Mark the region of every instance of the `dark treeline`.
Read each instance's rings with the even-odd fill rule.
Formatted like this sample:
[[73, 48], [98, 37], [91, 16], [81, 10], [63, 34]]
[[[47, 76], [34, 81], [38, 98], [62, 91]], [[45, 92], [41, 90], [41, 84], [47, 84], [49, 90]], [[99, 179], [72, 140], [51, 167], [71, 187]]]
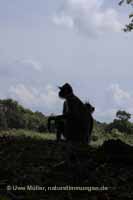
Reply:
[[131, 116], [131, 114], [123, 110], [118, 110], [120, 111], [117, 111], [116, 115], [116, 119], [112, 120], [114, 121], [112, 122], [105, 127], [105, 131], [107, 132], [111, 132], [113, 129], [117, 129], [118, 131], [122, 133], [133, 134], [133, 123], [130, 122]]
[[3, 99], [5, 100], [0, 100], [0, 129], [14, 129], [12, 128], [19, 129], [26, 129], [33, 130], [41, 132], [43, 132], [47, 131], [47, 117], [40, 112], [36, 111], [37, 112], [34, 112], [29, 109], [24, 108], [23, 106], [18, 103], [18, 102], [11, 99]]
[[[13, 129], [25, 129], [32, 130], [40, 132], [47, 132], [47, 121], [48, 117], [45, 116], [45, 115], [38, 111], [34, 112], [29, 109], [25, 108], [16, 101], [11, 99], [3, 99], [5, 100], [0, 100], [0, 129], [2, 130]], [[116, 118], [110, 123], [102, 123], [95, 120], [94, 123], [94, 131], [99, 132], [110, 133], [115, 129], [121, 132], [122, 133], [133, 134], [133, 123], [130, 122], [131, 115], [128, 112], [124, 111], [118, 111], [116, 114]], [[56, 132], [56, 128], [55, 124], [52, 124], [52, 132]]]
[[133, 124], [130, 120], [131, 118], [131, 114], [123, 110], [119, 110], [116, 112], [116, 116], [114, 120], [113, 121], [109, 123], [101, 122], [94, 120], [94, 130], [93, 128], [94, 133], [110, 134], [115, 133], [121, 133], [125, 134], [124, 133], [128, 135], [129, 134], [133, 134]]

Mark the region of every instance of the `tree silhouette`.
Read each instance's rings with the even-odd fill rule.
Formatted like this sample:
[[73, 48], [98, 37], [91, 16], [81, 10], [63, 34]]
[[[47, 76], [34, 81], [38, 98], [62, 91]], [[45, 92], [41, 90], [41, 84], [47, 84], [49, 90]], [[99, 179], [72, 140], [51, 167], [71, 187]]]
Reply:
[[117, 118], [123, 121], [127, 121], [131, 118], [131, 114], [125, 111], [123, 111], [119, 110], [118, 112], [117, 110], [116, 116]]
[[[129, 24], [126, 24], [124, 29], [122, 29], [126, 32], [129, 32], [133, 30], [133, 12], [129, 14], [129, 18], [130, 20]], [[119, 3], [119, 5], [122, 5], [124, 2], [130, 5], [130, 7], [131, 5], [133, 9], [133, 0], [121, 0]]]

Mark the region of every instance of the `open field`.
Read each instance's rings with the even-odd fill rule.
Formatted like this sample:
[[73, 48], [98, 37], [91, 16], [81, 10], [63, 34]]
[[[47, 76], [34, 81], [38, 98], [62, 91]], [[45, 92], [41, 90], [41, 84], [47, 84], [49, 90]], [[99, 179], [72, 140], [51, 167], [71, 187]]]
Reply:
[[13, 129], [15, 130], [4, 131], [0, 131], [0, 136], [4, 135], [8, 136], [23, 137], [21, 136], [26, 137], [27, 137], [35, 139], [50, 140], [55, 140], [56, 136], [55, 138], [55, 134], [49, 133], [41, 133], [33, 131], [20, 129], [21, 130], [19, 130]]
[[[119, 139], [124, 142], [132, 146], [133, 146], [133, 134], [127, 134], [121, 133], [117, 131], [115, 131], [110, 134], [111, 133], [94, 132], [93, 133], [91, 139], [90, 145], [94, 147], [96, 147], [101, 146], [104, 142], [105, 141], [113, 139], [115, 140]], [[33, 131], [20, 129], [20, 130], [13, 129], [13, 130], [4, 131], [0, 131], [0, 136], [4, 135], [7, 136], [11, 136], [22, 137], [20, 136], [31, 138], [46, 140], [54, 140], [56, 139], [56, 135], [53, 133], [41, 133]]]

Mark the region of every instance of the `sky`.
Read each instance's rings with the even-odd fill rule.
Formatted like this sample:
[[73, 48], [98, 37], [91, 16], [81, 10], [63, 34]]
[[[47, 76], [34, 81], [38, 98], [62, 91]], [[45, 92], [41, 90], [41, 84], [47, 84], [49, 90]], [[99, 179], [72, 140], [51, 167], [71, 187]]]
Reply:
[[22, 105], [35, 111], [40, 111], [47, 115], [52, 113], [57, 114], [61, 114], [63, 102], [58, 96], [58, 90], [57, 86], [62, 85], [67, 82], [71, 84], [76, 95], [83, 101], [89, 101], [95, 108], [94, 116], [96, 120], [103, 122], [111, 122], [115, 117], [116, 111], [120, 109], [133, 114], [133, 92], [132, 88], [133, 72], [133, 61], [132, 57], [133, 53], [133, 33], [125, 33], [121, 30], [128, 21], [128, 15], [132, 9], [124, 5], [120, 7], [116, 0], [60, 0], [56, 1], [48, 0], [11, 0], [0, 0], [0, 99], [11, 98], [16, 100]]

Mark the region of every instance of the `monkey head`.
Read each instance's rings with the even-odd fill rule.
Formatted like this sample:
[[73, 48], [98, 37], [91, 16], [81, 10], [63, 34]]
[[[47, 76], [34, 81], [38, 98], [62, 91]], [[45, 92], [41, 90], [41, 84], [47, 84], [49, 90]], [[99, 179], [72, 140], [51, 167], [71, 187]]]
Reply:
[[58, 94], [60, 98], [66, 98], [70, 95], [73, 94], [73, 90], [70, 84], [66, 83], [62, 86], [58, 88], [60, 89], [60, 90]]

